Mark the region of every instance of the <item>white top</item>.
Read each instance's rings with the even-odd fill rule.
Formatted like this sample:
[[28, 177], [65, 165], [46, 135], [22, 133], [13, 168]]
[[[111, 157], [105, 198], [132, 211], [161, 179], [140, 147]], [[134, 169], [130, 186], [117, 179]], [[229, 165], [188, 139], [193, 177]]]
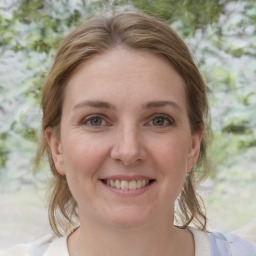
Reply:
[[[194, 238], [195, 246], [195, 256], [256, 256], [256, 248], [251, 244], [247, 241], [242, 239], [237, 236], [227, 233], [228, 234], [220, 233], [207, 233], [203, 232], [191, 227], [187, 227], [192, 233]], [[70, 234], [75, 230], [73, 229], [64, 236], [60, 238], [54, 238], [50, 235], [45, 236], [38, 240], [34, 242], [29, 244], [25, 244], [17, 245], [9, 250], [5, 252], [0, 254], [0, 256], [65, 256], [69, 256], [67, 244], [67, 239]]]
[[194, 238], [195, 248], [195, 256], [211, 256], [210, 253], [210, 244], [209, 239], [206, 233], [198, 230], [194, 228], [190, 227], [187, 228], [192, 232]]

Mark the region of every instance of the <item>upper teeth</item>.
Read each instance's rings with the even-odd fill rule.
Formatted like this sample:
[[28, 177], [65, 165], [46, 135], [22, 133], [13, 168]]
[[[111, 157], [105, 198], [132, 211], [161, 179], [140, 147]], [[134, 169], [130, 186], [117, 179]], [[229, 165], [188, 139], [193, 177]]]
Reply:
[[133, 180], [129, 181], [123, 180], [117, 180], [119, 179], [114, 180], [110, 179], [111, 180], [104, 180], [105, 183], [110, 186], [115, 188], [127, 190], [133, 190], [138, 189], [144, 187], [149, 184], [149, 180], [144, 179], [140, 180]]

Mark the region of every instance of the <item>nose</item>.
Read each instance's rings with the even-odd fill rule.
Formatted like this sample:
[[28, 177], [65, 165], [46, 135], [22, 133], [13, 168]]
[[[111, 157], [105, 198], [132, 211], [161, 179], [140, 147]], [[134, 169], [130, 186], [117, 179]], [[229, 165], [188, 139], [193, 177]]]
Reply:
[[111, 158], [118, 162], [123, 164], [126, 166], [133, 166], [138, 164], [146, 159], [146, 153], [143, 142], [142, 138], [139, 133], [138, 129], [134, 126], [128, 125], [127, 126], [123, 126], [118, 129], [117, 130], [114, 138], [113, 139], [113, 146], [111, 152]]

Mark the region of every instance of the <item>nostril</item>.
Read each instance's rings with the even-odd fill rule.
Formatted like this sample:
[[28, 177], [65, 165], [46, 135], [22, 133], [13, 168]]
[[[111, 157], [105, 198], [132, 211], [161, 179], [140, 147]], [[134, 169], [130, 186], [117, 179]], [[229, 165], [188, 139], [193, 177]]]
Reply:
[[121, 139], [117, 141], [111, 150], [111, 158], [117, 162], [122, 164], [126, 166], [132, 166], [146, 159], [146, 153], [144, 148], [139, 141], [139, 139], [135, 138], [124, 138], [126, 139]]

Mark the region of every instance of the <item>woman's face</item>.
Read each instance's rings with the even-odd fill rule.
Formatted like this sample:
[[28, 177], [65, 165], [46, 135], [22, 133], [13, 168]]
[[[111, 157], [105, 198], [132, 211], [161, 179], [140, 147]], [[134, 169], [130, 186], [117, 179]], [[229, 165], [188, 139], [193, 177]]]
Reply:
[[181, 190], [186, 175], [197, 160], [202, 132], [191, 134], [187, 111], [185, 92], [183, 80], [167, 61], [160, 57], [145, 51], [121, 49], [113, 49], [101, 55], [96, 56], [82, 65], [71, 78], [66, 87], [60, 130], [60, 136], [56, 136], [52, 130], [48, 129], [45, 134], [51, 147], [56, 167], [59, 173], [66, 176], [71, 191], [78, 204], [81, 223], [88, 221], [121, 228], [136, 227], [162, 221], [170, 221], [173, 216], [174, 202]]

